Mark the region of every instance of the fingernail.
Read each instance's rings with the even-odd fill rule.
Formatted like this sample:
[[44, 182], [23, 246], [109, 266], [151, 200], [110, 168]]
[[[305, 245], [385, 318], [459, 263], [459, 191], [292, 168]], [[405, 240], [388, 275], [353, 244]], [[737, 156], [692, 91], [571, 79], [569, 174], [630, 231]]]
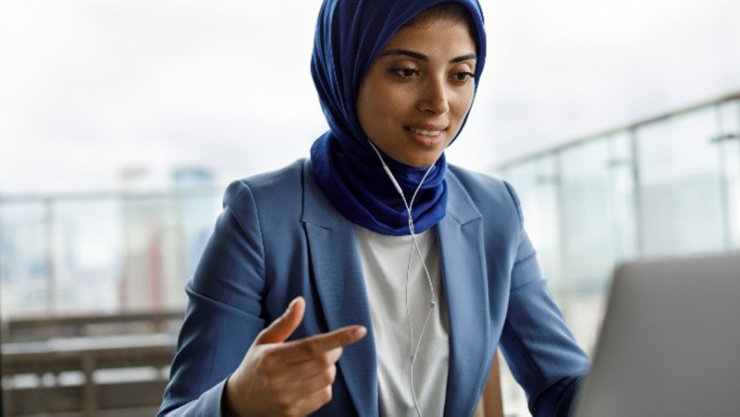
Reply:
[[285, 311], [286, 316], [287, 314], [292, 312], [298, 299], [299, 298], [294, 298], [289, 304]]
[[360, 338], [365, 336], [367, 332], [366, 328], [364, 326], [360, 326], [353, 331], [353, 336], [357, 338]]

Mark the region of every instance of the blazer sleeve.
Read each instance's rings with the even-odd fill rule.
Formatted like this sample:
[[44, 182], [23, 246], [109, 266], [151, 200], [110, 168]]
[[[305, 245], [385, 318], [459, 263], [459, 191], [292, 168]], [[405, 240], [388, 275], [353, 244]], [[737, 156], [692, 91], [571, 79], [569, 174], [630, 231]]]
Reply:
[[171, 368], [170, 380], [166, 388], [158, 416], [220, 416], [223, 391], [226, 379], [236, 369], [254, 339], [265, 325], [262, 315], [261, 300], [265, 285], [264, 249], [258, 214], [250, 188], [243, 181], [236, 181], [227, 188], [224, 200], [224, 208], [193, 276], [186, 285], [188, 301], [185, 317], [179, 336], [177, 349]]
[[518, 199], [510, 185], [506, 184], [508, 191], [517, 207], [519, 215], [519, 235], [517, 239], [516, 255], [511, 273], [511, 288], [507, 314], [500, 342], [503, 354], [507, 361], [515, 378], [524, 389], [527, 395], [530, 412], [536, 417], [564, 417], [569, 415], [572, 402], [580, 382], [588, 371], [589, 359], [583, 350], [578, 346], [561, 313], [551, 297], [539, 267], [535, 251], [522, 225], [521, 211]]

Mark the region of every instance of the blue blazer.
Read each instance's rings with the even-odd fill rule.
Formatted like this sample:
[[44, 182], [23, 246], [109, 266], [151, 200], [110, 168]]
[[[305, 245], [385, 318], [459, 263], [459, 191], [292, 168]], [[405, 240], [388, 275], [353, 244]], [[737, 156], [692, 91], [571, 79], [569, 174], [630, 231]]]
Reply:
[[[378, 417], [379, 413], [374, 339], [360, 258], [353, 224], [336, 211], [313, 180], [309, 160], [300, 160], [281, 170], [232, 183], [225, 193], [224, 208], [196, 271], [186, 286], [189, 302], [159, 416], [220, 416], [224, 381], [237, 368], [258, 333], [282, 313], [293, 298], [302, 295], [306, 302], [305, 318], [291, 338], [301, 338], [359, 323], [369, 329], [366, 338], [344, 349], [333, 386], [333, 399], [313, 415]], [[448, 306], [450, 356], [444, 415], [450, 417], [473, 415], [486, 382], [496, 347], [500, 347], [513, 373], [527, 393], [530, 410], [536, 416], [566, 416], [579, 380], [588, 370], [588, 358], [577, 345], [546, 288], [531, 244], [523, 229], [520, 205], [511, 187], [505, 182], [450, 165], [446, 177], [449, 195], [446, 215], [435, 228], [440, 250], [443, 292]]]

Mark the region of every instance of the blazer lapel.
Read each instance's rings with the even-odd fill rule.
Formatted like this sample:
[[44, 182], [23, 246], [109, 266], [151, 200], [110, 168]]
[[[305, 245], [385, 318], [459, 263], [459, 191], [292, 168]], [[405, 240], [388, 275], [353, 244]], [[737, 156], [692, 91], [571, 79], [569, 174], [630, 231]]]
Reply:
[[[487, 361], [488, 354], [493, 351], [487, 336], [490, 318], [488, 314], [488, 291], [485, 274], [481, 215], [467, 193], [449, 170], [447, 177], [449, 195], [447, 213], [437, 228], [441, 259], [442, 280], [447, 303], [449, 320], [450, 353], [447, 389], [447, 401], [445, 405], [444, 415], [451, 417], [472, 415], [478, 402], [482, 380], [488, 373], [484, 365]], [[461, 399], [454, 402], [450, 399]]]
[[[442, 278], [448, 311], [450, 356], [444, 415], [450, 417], [472, 415], [477, 405], [481, 387], [488, 373], [484, 366], [493, 350], [489, 340], [488, 289], [485, 275], [481, 215], [465, 190], [449, 170], [447, 176], [449, 197], [446, 215], [437, 226]], [[303, 220], [306, 226], [312, 271], [323, 312], [330, 330], [350, 325], [361, 324], [368, 328], [368, 334], [364, 339], [344, 351], [338, 365], [344, 377], [358, 416], [379, 416], [375, 348], [369, 307], [353, 224], [347, 220], [333, 208], [314, 181], [308, 160], [304, 165], [304, 201]]]
[[303, 180], [304, 184], [304, 201], [303, 220], [306, 226], [312, 271], [323, 312], [329, 329], [334, 330], [345, 326], [361, 324], [368, 329], [368, 334], [363, 340], [345, 349], [338, 365], [345, 379], [353, 403], [360, 416], [378, 416], [378, 401], [375, 346], [371, 323], [371, 318], [353, 224], [335, 210], [314, 181], [310, 169], [310, 161], [304, 164]]

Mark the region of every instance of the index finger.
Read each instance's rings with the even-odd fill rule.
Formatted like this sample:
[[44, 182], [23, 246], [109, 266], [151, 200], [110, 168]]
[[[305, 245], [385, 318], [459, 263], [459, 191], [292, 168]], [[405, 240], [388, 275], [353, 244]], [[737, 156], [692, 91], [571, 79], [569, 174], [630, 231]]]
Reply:
[[287, 363], [295, 363], [300, 362], [317, 357], [331, 350], [339, 347], [343, 347], [358, 341], [365, 336], [367, 331], [365, 327], [356, 325], [344, 327], [333, 331], [289, 342], [283, 343], [279, 348], [287, 357]]

